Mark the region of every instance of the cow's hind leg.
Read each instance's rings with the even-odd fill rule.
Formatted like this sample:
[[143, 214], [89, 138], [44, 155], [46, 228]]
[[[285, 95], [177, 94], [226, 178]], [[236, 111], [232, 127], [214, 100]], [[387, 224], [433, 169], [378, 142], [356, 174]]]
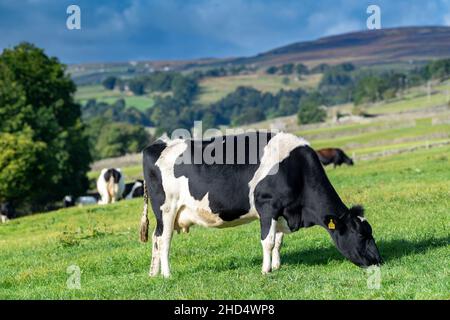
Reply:
[[177, 212], [177, 207], [175, 202], [168, 204], [164, 204], [162, 209], [163, 229], [161, 236], [157, 237], [157, 244], [161, 267], [161, 272], [162, 276], [166, 278], [170, 276], [169, 255], [171, 241], [174, 229], [174, 225]]
[[156, 229], [153, 233], [152, 238], [152, 251], [151, 264], [149, 274], [149, 276], [153, 277], [158, 275], [160, 270], [160, 253], [159, 249], [158, 238], [156, 235]]
[[276, 232], [275, 237], [275, 241], [274, 246], [272, 252], [272, 262], [271, 267], [272, 265], [272, 270], [276, 270], [280, 268], [281, 263], [280, 256], [280, 249], [282, 244], [284, 233], [282, 232]]

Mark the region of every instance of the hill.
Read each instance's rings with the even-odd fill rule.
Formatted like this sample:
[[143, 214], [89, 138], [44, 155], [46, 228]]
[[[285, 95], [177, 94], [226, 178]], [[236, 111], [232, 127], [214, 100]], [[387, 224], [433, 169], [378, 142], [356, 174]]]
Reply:
[[345, 62], [351, 62], [357, 65], [390, 64], [409, 64], [413, 62], [420, 63], [427, 60], [446, 57], [450, 57], [450, 27], [404, 27], [387, 29], [354, 32], [345, 34], [321, 38], [313, 41], [299, 42], [291, 44], [249, 57], [241, 57], [222, 59], [213, 58], [181, 61], [135, 61], [111, 63], [101, 63], [79, 64], [70, 65], [68, 70], [77, 84], [98, 83], [108, 75], [121, 76], [126, 78], [159, 70], [171, 70], [182, 71], [211, 68], [221, 66], [229, 66], [246, 64], [261, 67], [286, 63], [304, 63], [312, 66], [322, 63], [335, 64]]
[[408, 63], [412, 61], [421, 61], [450, 56], [450, 27], [406, 27], [400, 28], [360, 31], [322, 38], [314, 41], [300, 42], [281, 47], [256, 56], [230, 61], [236, 63], [270, 65], [294, 62], [300, 62], [315, 65], [322, 63], [332, 64], [346, 62], [351, 62], [357, 65], [363, 65], [397, 63]]

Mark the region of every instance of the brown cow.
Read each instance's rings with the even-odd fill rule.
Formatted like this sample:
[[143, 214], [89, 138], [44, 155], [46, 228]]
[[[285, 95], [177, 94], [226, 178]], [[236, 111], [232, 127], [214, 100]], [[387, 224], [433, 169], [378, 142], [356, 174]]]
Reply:
[[344, 151], [338, 148], [325, 148], [323, 149], [317, 150], [316, 152], [321, 162], [324, 166], [326, 166], [332, 163], [333, 163], [334, 167], [342, 165], [344, 163], [351, 166], [354, 164], [353, 160], [344, 153]]

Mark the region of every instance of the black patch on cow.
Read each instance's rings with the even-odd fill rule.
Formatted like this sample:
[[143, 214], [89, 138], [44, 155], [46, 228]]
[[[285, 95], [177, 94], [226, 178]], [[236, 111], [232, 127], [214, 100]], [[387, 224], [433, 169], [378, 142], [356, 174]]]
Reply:
[[[131, 194], [131, 198], [143, 197], [143, 180], [141, 180], [139, 179], [134, 182], [130, 183], [126, 183], [125, 186], [123, 194], [123, 198], [125, 198], [130, 195], [130, 194], [132, 191], [133, 190], [133, 193]], [[134, 186], [139, 185], [140, 186], [136, 187]], [[135, 187], [134, 191], [133, 189], [133, 188]]]
[[[180, 158], [189, 160], [175, 165], [174, 172], [176, 178], [184, 176], [188, 179], [189, 191], [193, 198], [200, 201], [208, 193], [209, 205], [213, 213], [218, 214], [223, 221], [232, 221], [247, 213], [250, 209], [249, 196], [249, 184], [259, 166], [264, 147], [274, 135], [270, 132], [253, 132], [240, 135], [215, 137], [207, 140], [186, 140], [187, 148]], [[206, 150], [211, 150], [214, 143], [223, 155], [221, 158], [223, 163], [203, 163], [195, 164], [195, 153], [203, 155]], [[215, 156], [215, 152], [211, 152], [211, 156]], [[234, 145], [233, 152], [229, 153]], [[238, 165], [238, 161], [244, 162]]]
[[115, 184], [119, 183], [121, 176], [122, 176], [120, 172], [117, 170], [113, 168], [109, 169], [105, 172], [104, 177], [105, 181], [109, 181], [112, 176]]
[[15, 218], [16, 216], [16, 211], [14, 205], [10, 202], [3, 202], [5, 203], [0, 203], [0, 214], [4, 215], [9, 219]]
[[278, 173], [266, 176], [255, 188], [255, 206], [261, 217], [261, 239], [265, 239], [269, 231], [272, 218], [278, 220], [281, 216], [286, 220], [291, 231], [296, 231], [302, 227], [309, 227], [315, 225], [320, 225], [324, 226], [324, 217], [328, 215], [337, 216], [344, 214], [347, 209], [340, 199], [327, 177], [315, 151], [308, 146], [301, 146], [292, 150], [288, 157], [279, 164]]
[[155, 236], [160, 236], [163, 231], [163, 223], [161, 207], [165, 200], [165, 194], [162, 182], [161, 170], [155, 165], [163, 150], [168, 146], [163, 141], [157, 140], [157, 141], [143, 150], [143, 166], [144, 178], [148, 191], [153, 211], [154, 212], [157, 224], [155, 232]]

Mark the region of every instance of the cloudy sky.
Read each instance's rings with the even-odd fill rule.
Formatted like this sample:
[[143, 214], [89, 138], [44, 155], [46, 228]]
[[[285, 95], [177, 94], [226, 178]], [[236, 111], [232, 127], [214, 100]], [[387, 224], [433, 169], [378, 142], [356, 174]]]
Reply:
[[[85, 62], [172, 59], [184, 59], [208, 57], [249, 56], [283, 45], [298, 41], [311, 40], [324, 36], [365, 29], [368, 4], [378, 4], [381, 8], [382, 27], [421, 25], [450, 25], [450, 0], [388, 0], [384, 1], [348, 0], [124, 0], [120, 1], [106, 0], [0, 0], [0, 49], [13, 46], [21, 41], [30, 41], [45, 49], [47, 53], [58, 56], [63, 62], [70, 63]], [[81, 7], [81, 30], [68, 30], [66, 26], [67, 8], [71, 3]]]

